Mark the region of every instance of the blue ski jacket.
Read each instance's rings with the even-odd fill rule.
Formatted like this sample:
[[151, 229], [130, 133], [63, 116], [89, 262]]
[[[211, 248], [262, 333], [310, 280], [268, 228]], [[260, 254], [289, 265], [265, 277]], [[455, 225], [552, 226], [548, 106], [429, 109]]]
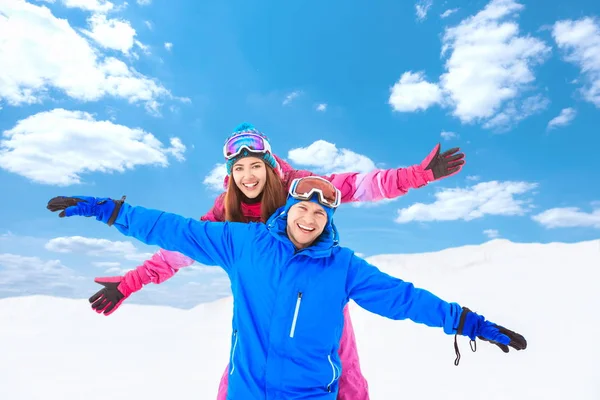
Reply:
[[368, 311], [396, 320], [407, 319], [433, 327], [441, 327], [446, 334], [455, 334], [461, 313], [460, 304], [445, 302], [431, 293], [387, 274], [355, 255], [350, 249], [339, 246], [337, 231], [331, 219], [322, 234], [312, 246], [298, 251], [286, 235], [287, 211], [293, 203], [289, 201], [265, 223], [204, 222], [160, 211], [123, 204], [114, 225], [121, 232], [145, 243], [180, 252], [203, 264], [221, 266], [229, 276], [233, 297], [233, 313], [230, 356], [228, 399], [240, 400], [267, 399], [336, 399], [341, 368], [338, 351], [343, 325], [343, 308], [350, 299]]

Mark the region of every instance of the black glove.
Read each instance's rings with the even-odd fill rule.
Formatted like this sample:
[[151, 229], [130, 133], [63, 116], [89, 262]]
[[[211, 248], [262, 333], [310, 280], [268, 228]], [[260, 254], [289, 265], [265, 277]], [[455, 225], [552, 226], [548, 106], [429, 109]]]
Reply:
[[509, 352], [509, 346], [517, 350], [522, 350], [526, 349], [527, 345], [527, 341], [522, 335], [498, 325], [494, 324], [494, 328], [501, 334], [507, 336], [510, 340], [509, 345], [503, 344], [497, 341], [488, 339], [482, 336], [478, 336], [479, 339], [483, 341], [487, 341], [496, 345], [504, 352], [507, 353]]
[[424, 170], [431, 170], [434, 180], [441, 179], [458, 173], [465, 163], [464, 158], [465, 157], [464, 153], [457, 153], [460, 149], [459, 147], [453, 148], [440, 154], [441, 147], [439, 143], [436, 147], [423, 162], [422, 165], [425, 165]]
[[[99, 313], [104, 313], [105, 315], [109, 315], [118, 308], [125, 298], [127, 298], [131, 292], [130, 290], [126, 290], [128, 286], [119, 287], [122, 282], [123, 277], [119, 276], [115, 277], [97, 278], [96, 277], [95, 282], [105, 287], [90, 297], [89, 301], [92, 305], [91, 307]], [[121, 292], [124, 288], [125, 293]]]
[[505, 353], [509, 353], [509, 346], [518, 351], [523, 350], [527, 348], [527, 341], [522, 335], [487, 320], [483, 316], [471, 311], [468, 307], [463, 307], [456, 333], [454, 344], [456, 355], [455, 365], [458, 365], [460, 358], [456, 336], [461, 335], [468, 336], [471, 340], [471, 348], [474, 353], [476, 350], [476, 338], [496, 345]]

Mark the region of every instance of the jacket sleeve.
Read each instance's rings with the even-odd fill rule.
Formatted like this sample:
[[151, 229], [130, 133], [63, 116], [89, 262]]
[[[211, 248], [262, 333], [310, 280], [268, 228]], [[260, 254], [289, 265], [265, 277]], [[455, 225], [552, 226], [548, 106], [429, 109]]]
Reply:
[[[419, 188], [427, 184], [434, 179], [429, 171], [425, 171], [421, 165], [415, 165], [406, 168], [390, 169], [384, 170], [378, 169], [365, 173], [352, 172], [328, 175], [321, 176], [328, 180], [342, 192], [342, 203], [355, 202], [371, 202], [386, 199], [392, 199], [406, 194], [410, 189]], [[295, 170], [292, 178], [298, 178], [315, 174], [308, 171], [302, 170]]]
[[[161, 249], [150, 258], [129, 273], [136, 273], [137, 279], [134, 281], [139, 284], [133, 286], [134, 291], [140, 290], [142, 286], [151, 283], [160, 284], [171, 278], [182, 268], [187, 267], [193, 264], [194, 260], [180, 253]], [[206, 221], [219, 221], [218, 217], [223, 206], [224, 193], [215, 200], [213, 207], [199, 220]]]
[[142, 284], [145, 285], [150, 283], [159, 284], [164, 282], [172, 277], [177, 273], [179, 269], [190, 266], [194, 263], [194, 260], [182, 254], [177, 252], [160, 249], [141, 265], [134, 269], [135, 270]]
[[456, 303], [448, 303], [426, 290], [414, 287], [413, 284], [388, 275], [359, 257], [353, 255], [348, 273], [347, 288], [349, 295], [355, 302], [368, 311], [396, 320], [408, 319], [432, 327], [440, 327], [448, 334], [455, 334], [457, 329], [461, 313], [461, 306]]
[[222, 222], [224, 223], [199, 221], [162, 211], [137, 207], [124, 203], [120, 210], [114, 225], [124, 235], [133, 237], [149, 245], [157, 245], [166, 250], [177, 251], [194, 260], [207, 265], [219, 265], [229, 273], [232, 267], [240, 256], [244, 244], [251, 239], [250, 224]]

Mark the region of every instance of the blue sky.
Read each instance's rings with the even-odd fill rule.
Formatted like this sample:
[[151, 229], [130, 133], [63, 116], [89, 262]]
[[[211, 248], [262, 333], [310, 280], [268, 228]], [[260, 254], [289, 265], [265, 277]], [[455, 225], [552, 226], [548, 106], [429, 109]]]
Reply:
[[[44, 208], [48, 199], [57, 195], [128, 196], [128, 202], [199, 218], [212, 204], [223, 173], [221, 145], [233, 126], [250, 121], [270, 137], [275, 152], [296, 167], [323, 174], [417, 165], [439, 141], [445, 149], [460, 145], [468, 163], [459, 175], [434, 183], [389, 202], [343, 206], [335, 216], [343, 244], [367, 256], [385, 253], [415, 253], [484, 242], [495, 236], [518, 242], [582, 241], [600, 237], [600, 186], [596, 177], [600, 99], [600, 4], [592, 1], [546, 2], [499, 0], [495, 1], [341, 2], [194, 2], [72, 0], [32, 1], [7, 0], [0, 7], [0, 188], [0, 297], [30, 294], [88, 297], [97, 289], [92, 277], [114, 275], [135, 267], [156, 250], [118, 234], [115, 230], [86, 219], [60, 220]], [[194, 266], [170, 281], [135, 294], [130, 301], [187, 307], [228, 294], [228, 282], [219, 269]]]

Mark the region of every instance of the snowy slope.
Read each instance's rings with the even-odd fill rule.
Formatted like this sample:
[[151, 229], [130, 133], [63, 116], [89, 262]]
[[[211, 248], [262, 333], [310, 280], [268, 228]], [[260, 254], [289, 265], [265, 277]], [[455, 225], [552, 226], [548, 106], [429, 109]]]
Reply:
[[[374, 256], [370, 261], [389, 273], [428, 289], [449, 301], [456, 301], [525, 335], [529, 343], [527, 351], [506, 355], [494, 346], [479, 341], [477, 353], [471, 353], [467, 338], [460, 338], [462, 358], [459, 368], [454, 366], [453, 336], [444, 335], [441, 330], [426, 327], [407, 321], [392, 321], [369, 313], [352, 304], [352, 313], [364, 373], [370, 382], [372, 399], [600, 399], [600, 289], [600, 241], [571, 244], [515, 244], [500, 239], [478, 246], [469, 246], [427, 254]], [[126, 305], [109, 317], [100, 316], [90, 310], [87, 301], [38, 296], [0, 300], [0, 397], [15, 400], [106, 400], [213, 399], [228, 356], [231, 298], [224, 299], [185, 310], [153, 306]]]

